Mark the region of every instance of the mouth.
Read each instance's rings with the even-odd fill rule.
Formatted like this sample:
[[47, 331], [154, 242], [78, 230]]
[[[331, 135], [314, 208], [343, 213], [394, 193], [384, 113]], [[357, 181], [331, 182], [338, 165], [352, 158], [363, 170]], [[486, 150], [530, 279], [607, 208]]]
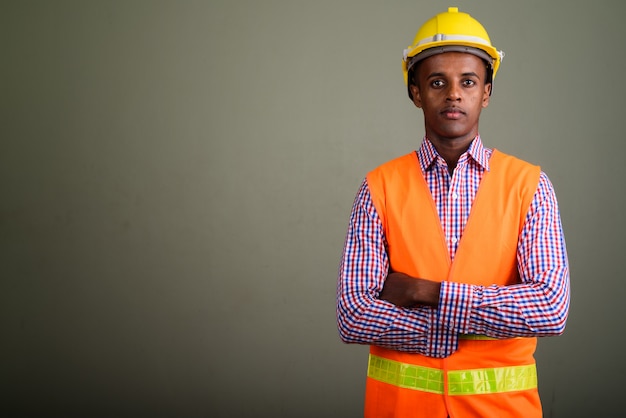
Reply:
[[455, 120], [460, 118], [465, 115], [465, 112], [461, 109], [457, 107], [449, 107], [445, 108], [440, 112], [445, 118]]

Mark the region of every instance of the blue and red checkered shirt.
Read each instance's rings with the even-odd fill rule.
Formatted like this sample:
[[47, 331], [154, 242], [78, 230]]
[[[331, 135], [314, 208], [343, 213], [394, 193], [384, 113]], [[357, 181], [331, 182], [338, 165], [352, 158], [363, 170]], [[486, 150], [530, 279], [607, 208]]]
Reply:
[[[367, 181], [363, 181], [353, 206], [340, 268], [337, 299], [337, 317], [340, 336], [347, 343], [369, 344], [436, 357], [447, 357], [457, 349], [459, 334], [480, 334], [497, 338], [559, 335], [564, 331], [569, 305], [569, 267], [558, 206], [553, 186], [543, 171], [518, 240], [517, 257], [521, 283], [509, 286], [483, 286], [443, 281], [441, 288], [439, 307], [401, 308], [378, 298], [389, 270], [389, 262], [383, 227], [371, 199]], [[431, 142], [425, 138], [417, 153], [420, 165], [436, 206], [452, 260], [456, 252], [483, 174], [489, 170], [489, 159], [493, 150], [484, 147], [479, 135], [459, 160], [451, 177], [444, 159], [439, 156]]]

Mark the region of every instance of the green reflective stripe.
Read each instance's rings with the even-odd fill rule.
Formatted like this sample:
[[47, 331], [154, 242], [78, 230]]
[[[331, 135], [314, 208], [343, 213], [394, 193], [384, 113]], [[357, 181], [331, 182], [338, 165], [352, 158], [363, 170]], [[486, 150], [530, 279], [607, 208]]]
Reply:
[[402, 363], [372, 355], [370, 355], [367, 376], [373, 379], [396, 386], [404, 388], [440, 394], [443, 394], [444, 382], [444, 376], [442, 370], [413, 365]]
[[500, 341], [514, 339], [519, 339], [524, 337], [497, 338], [491, 337], [485, 335], [479, 334], [459, 334], [459, 339], [468, 340], [475, 340], [496, 341], [494, 340]]
[[484, 369], [464, 370], [452, 371], [448, 372], [448, 387], [450, 395], [464, 395], [487, 394], [527, 390], [537, 388], [537, 375], [535, 365], [527, 365], [525, 366], [518, 366]]
[[[489, 394], [533, 389], [537, 387], [537, 379], [536, 365], [515, 366], [483, 369], [461, 370], [448, 371], [448, 395], [468, 395]], [[404, 388], [440, 394], [444, 394], [444, 371], [436, 369], [393, 361], [370, 354], [367, 376], [373, 379], [396, 386]]]

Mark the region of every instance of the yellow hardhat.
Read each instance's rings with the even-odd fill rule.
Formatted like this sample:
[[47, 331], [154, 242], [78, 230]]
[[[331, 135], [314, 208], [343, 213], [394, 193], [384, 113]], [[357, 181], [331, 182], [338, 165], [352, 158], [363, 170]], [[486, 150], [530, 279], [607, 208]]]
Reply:
[[454, 51], [471, 53], [484, 59], [490, 66], [492, 71], [491, 78], [494, 78], [504, 56], [503, 52], [492, 46], [490, 39], [484, 27], [467, 13], [460, 13], [456, 7], [449, 7], [447, 12], [440, 13], [425, 22], [416, 35], [412, 45], [404, 50], [402, 67], [405, 81], [408, 86], [408, 74], [412, 66], [419, 61], [435, 54]]

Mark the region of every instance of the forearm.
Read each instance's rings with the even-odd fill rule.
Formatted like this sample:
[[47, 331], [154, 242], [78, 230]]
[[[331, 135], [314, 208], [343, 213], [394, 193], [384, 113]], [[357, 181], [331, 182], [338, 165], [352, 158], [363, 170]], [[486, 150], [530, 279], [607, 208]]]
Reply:
[[[447, 328], [461, 334], [480, 334], [498, 338], [555, 336], [563, 333], [568, 313], [569, 301], [567, 289], [563, 287], [551, 288], [544, 283], [522, 284], [507, 286], [491, 286], [487, 287], [456, 283], [442, 283], [438, 320]], [[555, 274], [559, 281], [567, 281], [567, 270]], [[456, 316], [450, 313], [457, 312]]]
[[[363, 301], [360, 303], [346, 303], [339, 298], [338, 316], [342, 338], [346, 342], [371, 344], [402, 351], [417, 353], [428, 356], [441, 358], [449, 356], [457, 349], [458, 333], [444, 327], [441, 322], [437, 305], [441, 283], [419, 278], [414, 278], [402, 273], [392, 273], [387, 275], [382, 284], [382, 275], [378, 277], [381, 281], [374, 289], [383, 288], [377, 298], [378, 290], [372, 293], [356, 292], [352, 296], [367, 294], [371, 296], [364, 299], [351, 299]], [[339, 289], [349, 289], [348, 283]], [[354, 305], [356, 309], [341, 309]], [[345, 301], [351, 301], [348, 296]]]
[[425, 307], [407, 308], [398, 307], [389, 302], [374, 298], [362, 298], [354, 299], [341, 294], [338, 300], [337, 316], [339, 333], [343, 342], [350, 343], [377, 345], [402, 351], [425, 353], [427, 349], [427, 337], [430, 323], [434, 316], [434, 309]]
[[[558, 335], [563, 332], [567, 315], [567, 293], [564, 287], [551, 288], [541, 281], [530, 284], [523, 284], [511, 286], [492, 286], [488, 287], [448, 282], [440, 283], [413, 277], [400, 273], [391, 273], [386, 279], [380, 298], [404, 308], [430, 305], [437, 308], [433, 319], [436, 325], [457, 333], [466, 334], [481, 334], [500, 338], [526, 336], [543, 336]], [[567, 282], [565, 269], [557, 273], [549, 275], [552, 282], [561, 283]]]

